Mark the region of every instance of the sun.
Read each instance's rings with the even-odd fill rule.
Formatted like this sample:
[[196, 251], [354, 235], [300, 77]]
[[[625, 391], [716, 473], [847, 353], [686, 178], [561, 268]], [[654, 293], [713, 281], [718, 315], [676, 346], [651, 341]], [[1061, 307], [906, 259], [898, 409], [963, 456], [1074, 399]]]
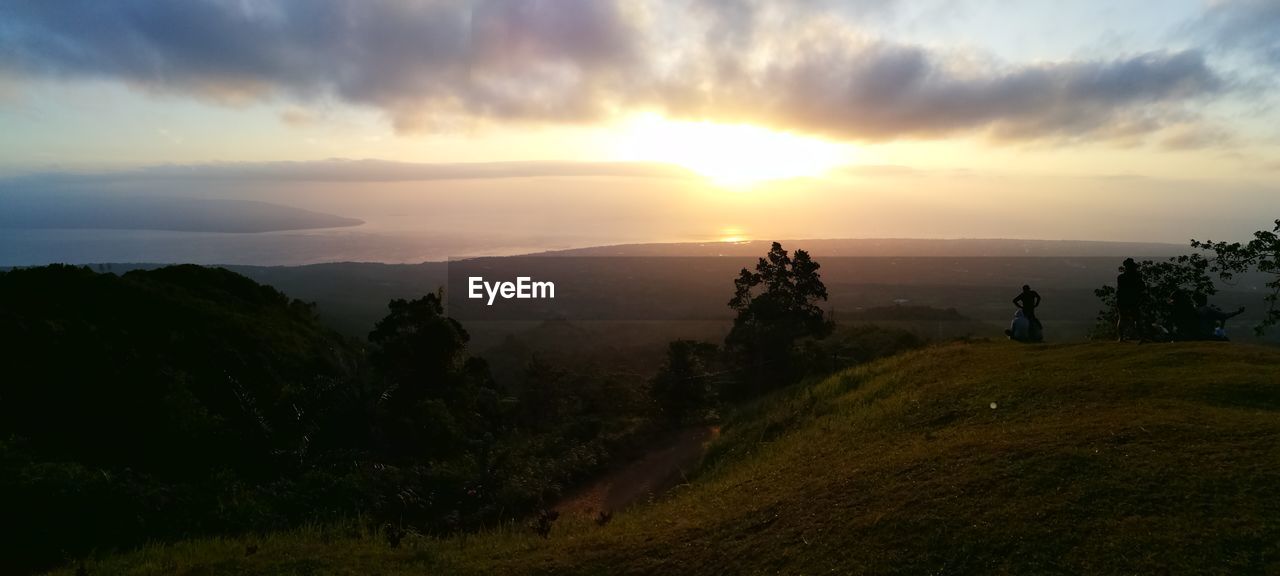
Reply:
[[724, 243], [740, 243], [749, 241], [750, 238], [743, 229], [735, 227], [722, 228], [718, 237], [718, 241]]
[[837, 166], [849, 163], [851, 159], [851, 146], [746, 124], [722, 124], [705, 121], [696, 122], [672, 120], [650, 113], [636, 116], [629, 124], [624, 137], [623, 155], [627, 160], [670, 163], [684, 167], [709, 179], [718, 185], [731, 188], [745, 188], [759, 182], [821, 176]]

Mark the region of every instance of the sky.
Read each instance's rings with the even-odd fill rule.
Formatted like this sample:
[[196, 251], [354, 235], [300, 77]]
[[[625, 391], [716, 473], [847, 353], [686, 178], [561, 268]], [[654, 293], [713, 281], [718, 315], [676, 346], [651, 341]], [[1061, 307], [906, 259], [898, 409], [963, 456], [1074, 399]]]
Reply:
[[0, 5], [0, 192], [36, 194], [74, 191], [122, 195], [188, 195], [276, 202], [363, 219], [368, 230], [562, 236], [562, 243], [789, 237], [992, 237], [1184, 242], [1189, 236], [1240, 239], [1280, 217], [1280, 91], [1280, 3], [1270, 0], [1072, 1], [944, 0], [638, 0], [192, 0], [15, 0]]

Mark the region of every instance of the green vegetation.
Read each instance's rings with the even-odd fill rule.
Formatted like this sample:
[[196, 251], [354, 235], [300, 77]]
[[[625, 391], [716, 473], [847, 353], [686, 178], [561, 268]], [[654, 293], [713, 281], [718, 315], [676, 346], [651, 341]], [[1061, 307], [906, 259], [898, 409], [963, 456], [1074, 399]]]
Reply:
[[[741, 270], [729, 308], [738, 314], [722, 346], [681, 338], [647, 356], [625, 348], [592, 355], [592, 334], [566, 322], [545, 323], [529, 341], [509, 337], [493, 350], [499, 369], [471, 353], [471, 334], [444, 311], [441, 293], [392, 301], [365, 341], [342, 337], [318, 321], [314, 307], [224, 269], [180, 266], [115, 275], [61, 265], [0, 273], [0, 344], [9, 378], [0, 383], [0, 507], [21, 531], [0, 571], [27, 571], [62, 564], [93, 573], [537, 573], [866, 572], [876, 573], [1260, 571], [1278, 568], [1280, 498], [1268, 491], [1280, 478], [1280, 351], [1218, 344], [1021, 346], [981, 342], [924, 347], [927, 335], [867, 323], [965, 324], [959, 312], [917, 306], [863, 309], [839, 326], [818, 304], [827, 294], [818, 266], [802, 249], [790, 255], [777, 242], [753, 271]], [[1230, 245], [1214, 261], [1195, 255], [1149, 265], [1149, 283], [1159, 291], [1213, 293], [1208, 273], [1271, 268], [1263, 247]], [[578, 512], [556, 520], [567, 491], [644, 450], [647, 469], [676, 457], [682, 465], [651, 480], [615, 467], [606, 493], [593, 485]], [[664, 491], [699, 454], [703, 438], [715, 438], [700, 470], [659, 503], [623, 510], [648, 490]], [[684, 439], [664, 460], [645, 448], [667, 435]], [[551, 333], [568, 337], [547, 348]]]
[[706, 410], [715, 404], [717, 390], [730, 380], [718, 348], [713, 344], [688, 340], [676, 340], [669, 343], [666, 361], [651, 382], [650, 392], [666, 417], [677, 422], [706, 416]]
[[85, 562], [88, 574], [665, 574], [696, 573], [1055, 574], [1268, 573], [1280, 570], [1280, 356], [1277, 349], [1216, 343], [1035, 345], [983, 342], [950, 344], [908, 353], [774, 392], [729, 413], [700, 474], [662, 501], [622, 512], [602, 527], [585, 520], [560, 520], [546, 540], [518, 522], [471, 536], [441, 539], [410, 534], [394, 549], [385, 534], [350, 528], [313, 528], [261, 536], [193, 540]]
[[443, 316], [438, 295], [392, 302], [366, 343], [345, 338], [318, 322], [313, 307], [225, 269], [183, 266], [131, 271], [118, 277], [68, 265], [0, 272], [0, 348], [6, 377], [0, 380], [0, 511], [16, 530], [0, 560], [0, 573], [18, 573], [53, 566], [96, 550], [126, 549], [150, 541], [291, 529], [312, 522], [403, 527], [443, 534], [469, 530], [530, 513], [561, 497], [565, 490], [658, 434], [652, 403], [642, 388], [620, 386], [581, 367], [575, 372], [533, 362], [520, 378], [495, 383], [484, 362], [468, 355], [468, 334], [457, 322]]

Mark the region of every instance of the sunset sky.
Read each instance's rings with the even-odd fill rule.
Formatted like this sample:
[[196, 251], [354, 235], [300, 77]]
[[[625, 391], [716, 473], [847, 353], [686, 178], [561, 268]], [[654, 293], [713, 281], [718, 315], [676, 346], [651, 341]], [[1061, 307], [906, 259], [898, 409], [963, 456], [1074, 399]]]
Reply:
[[0, 4], [0, 176], [0, 190], [73, 188], [121, 194], [192, 194], [265, 200], [364, 219], [372, 229], [482, 227], [534, 213], [528, 236], [547, 235], [583, 221], [582, 241], [647, 241], [749, 237], [991, 237], [1182, 241], [1191, 236], [1240, 237], [1280, 216], [1280, 96], [1280, 3], [1270, 0], [1050, 1], [966, 0], [894, 1], [496, 0], [442, 2], [401, 0], [204, 0], [180, 3], [151, 0], [10, 1]]

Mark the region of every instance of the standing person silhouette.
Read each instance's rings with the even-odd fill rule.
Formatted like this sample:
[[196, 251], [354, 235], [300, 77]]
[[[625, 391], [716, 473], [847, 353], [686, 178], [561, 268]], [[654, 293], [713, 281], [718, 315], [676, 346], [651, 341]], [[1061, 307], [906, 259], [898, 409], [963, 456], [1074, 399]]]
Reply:
[[1131, 258], [1126, 258], [1123, 263], [1123, 271], [1117, 278], [1116, 300], [1117, 310], [1117, 341], [1124, 341], [1126, 337], [1126, 328], [1132, 324], [1137, 331], [1139, 342], [1145, 341], [1141, 313], [1141, 305], [1145, 296], [1147, 287], [1137, 263]]
[[1042, 332], [1043, 327], [1036, 315], [1036, 310], [1041, 301], [1041, 296], [1028, 285], [1023, 285], [1021, 293], [1013, 299], [1013, 304], [1018, 308], [1023, 311], [1023, 314], [1030, 324], [1029, 328], [1030, 336], [1033, 341], [1038, 341]]

